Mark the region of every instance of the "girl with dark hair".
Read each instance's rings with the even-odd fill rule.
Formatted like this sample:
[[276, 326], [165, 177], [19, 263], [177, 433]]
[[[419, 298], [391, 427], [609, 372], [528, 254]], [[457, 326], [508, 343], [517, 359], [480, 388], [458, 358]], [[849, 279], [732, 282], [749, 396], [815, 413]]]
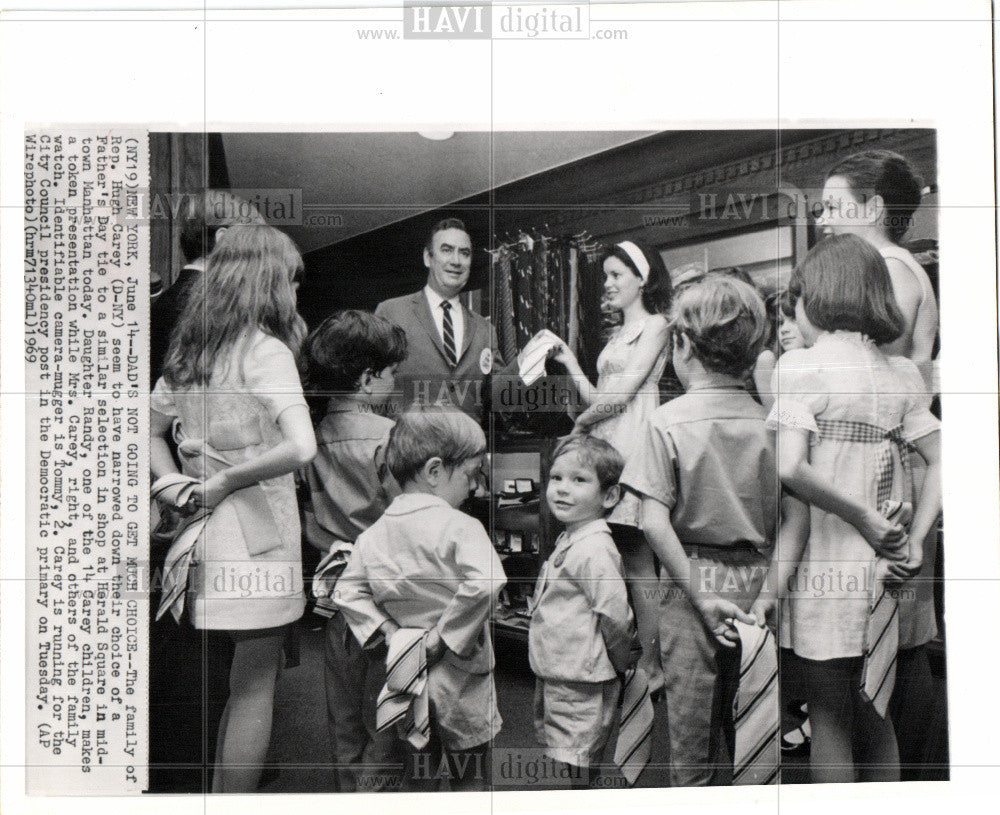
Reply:
[[[659, 383], [670, 354], [670, 334], [665, 312], [669, 310], [672, 292], [670, 277], [658, 252], [637, 242], [626, 239], [609, 248], [602, 261], [605, 276], [604, 295], [609, 306], [622, 312], [623, 320], [599, 356], [597, 366], [599, 377], [596, 387], [590, 382], [572, 351], [563, 343], [555, 349], [553, 358], [564, 365], [586, 409], [576, 419], [574, 432], [589, 433], [610, 443], [627, 460], [635, 451], [642, 427], [660, 403]], [[650, 688], [657, 691], [663, 682], [659, 659], [657, 603], [655, 588], [658, 580], [652, 552], [641, 533], [640, 499], [632, 493], [625, 493], [608, 518], [624, 561], [643, 651], [641, 664], [650, 678]]]
[[795, 319], [795, 305], [786, 289], [772, 294], [765, 301], [772, 326], [772, 335], [765, 350], [761, 352], [753, 372], [754, 383], [761, 402], [768, 411], [773, 405], [776, 397], [772, 389], [772, 382], [774, 369], [781, 354], [787, 351], [805, 347]]
[[[214, 792], [253, 792], [257, 788], [271, 733], [274, 691], [287, 627], [303, 613], [300, 527], [292, 473], [310, 461], [316, 453], [316, 442], [294, 359], [306, 328], [296, 311], [296, 293], [302, 270], [301, 257], [289, 237], [267, 225], [232, 225], [209, 255], [202, 285], [193, 286], [171, 340], [164, 370], [151, 395], [151, 465], [154, 496], [190, 514], [167, 555], [163, 597], [157, 617], [169, 611], [179, 622], [186, 616], [194, 628], [228, 631], [234, 642], [229, 695], [220, 726], [212, 786]], [[179, 475], [166, 439], [173, 434], [184, 473]]]
[[[922, 544], [941, 510], [939, 421], [929, 411], [929, 395], [915, 364], [904, 357], [888, 356], [879, 348], [898, 339], [904, 328], [884, 259], [871, 244], [852, 234], [826, 239], [811, 250], [794, 273], [789, 286], [805, 348], [784, 353], [776, 368], [777, 398], [767, 423], [777, 430], [778, 471], [784, 486], [811, 505], [808, 540], [786, 545], [775, 555], [776, 585], [788, 600], [782, 637], [802, 660], [812, 731], [811, 769], [814, 782], [890, 781], [899, 779], [898, 743], [885, 709], [892, 689], [898, 621], [894, 614], [874, 637], [872, 604], [885, 590], [919, 573], [924, 554]], [[928, 465], [926, 487], [914, 507], [908, 450], [915, 448]], [[884, 642], [892, 652], [875, 654], [875, 644]], [[908, 538], [904, 525], [912, 512]]]
[[[938, 306], [928, 274], [910, 252], [899, 245], [921, 200], [923, 183], [904, 156], [885, 150], [869, 150], [846, 157], [828, 172], [823, 192], [824, 212], [818, 223], [827, 234], [856, 234], [872, 244], [885, 259], [891, 279], [894, 297], [900, 309], [905, 327], [900, 337], [883, 348], [884, 352], [904, 355], [918, 365], [930, 390], [936, 387], [932, 356], [938, 331]], [[925, 646], [938, 633], [933, 593], [939, 539], [936, 524], [924, 542], [924, 568], [910, 591], [900, 600], [900, 646], [897, 671], [899, 681], [892, 702], [892, 716], [896, 727], [905, 779], [919, 778], [919, 766], [923, 763], [933, 698], [933, 682]], [[924, 462], [918, 456], [913, 457], [913, 478], [915, 491], [918, 496], [925, 480]]]

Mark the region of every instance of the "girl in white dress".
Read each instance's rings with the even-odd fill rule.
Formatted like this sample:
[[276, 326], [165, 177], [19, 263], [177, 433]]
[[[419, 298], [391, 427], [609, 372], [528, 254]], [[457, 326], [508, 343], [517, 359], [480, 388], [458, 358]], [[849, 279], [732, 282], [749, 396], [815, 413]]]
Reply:
[[[908, 250], [899, 245], [921, 201], [923, 182], [903, 156], [887, 150], [870, 150], [848, 156], [828, 171], [822, 195], [823, 211], [817, 222], [826, 235], [855, 234], [874, 246], [885, 259], [892, 282], [893, 294], [902, 314], [904, 326], [902, 336], [882, 348], [885, 353], [906, 356], [918, 366], [930, 390], [934, 389], [936, 359], [931, 361], [939, 326], [937, 302], [927, 273]], [[892, 715], [899, 741], [904, 780], [919, 778], [919, 766], [923, 761], [933, 710], [933, 681], [925, 646], [937, 633], [934, 593], [938, 532], [936, 523], [924, 543], [924, 561], [921, 573], [913, 583], [913, 589], [900, 600], [900, 650], [897, 668], [897, 688], [892, 701]], [[913, 480], [916, 493], [920, 494], [925, 476], [924, 462], [914, 456]]]
[[[215, 792], [255, 792], [270, 739], [274, 693], [286, 628], [304, 612], [299, 521], [292, 473], [315, 456], [316, 442], [294, 359], [306, 329], [296, 310], [296, 293], [303, 263], [295, 245], [284, 233], [265, 225], [239, 225], [228, 228], [210, 255], [203, 277], [194, 284], [173, 334], [163, 371], [151, 397], [151, 469], [156, 480], [178, 473], [166, 439], [173, 434], [184, 474], [196, 482], [185, 509], [211, 512], [194, 543], [187, 575], [176, 583], [187, 590], [166, 611], [187, 616], [194, 628], [229, 631], [235, 644], [229, 695], [219, 730], [213, 786]], [[200, 654], [178, 654], [178, 659], [202, 658]]]
[[[672, 291], [670, 278], [659, 253], [634, 241], [622, 241], [609, 248], [602, 262], [605, 277], [604, 294], [607, 304], [623, 313], [623, 321], [600, 354], [597, 364], [599, 378], [596, 387], [590, 382], [572, 351], [563, 342], [555, 351], [553, 359], [565, 365], [586, 409], [576, 418], [574, 432], [589, 433], [610, 443], [627, 461], [635, 451], [644, 424], [660, 403], [659, 381], [664, 371], [670, 350], [670, 332], [665, 314], [669, 309]], [[659, 663], [657, 577], [653, 554], [641, 533], [640, 499], [627, 491], [607, 519], [623, 558], [643, 651], [641, 664], [650, 678], [650, 688], [655, 692], [664, 684]]]
[[[813, 782], [853, 782], [856, 762], [863, 781], [899, 780], [899, 763], [894, 728], [859, 691], [866, 641], [872, 568], [879, 579], [877, 586], [905, 581], [919, 572], [924, 555], [922, 544], [941, 509], [939, 421], [929, 412], [929, 396], [915, 364], [903, 357], [886, 355], [878, 346], [893, 342], [904, 328], [884, 260], [870, 244], [854, 235], [834, 236], [814, 247], [792, 277], [789, 290], [796, 301], [797, 320], [806, 348], [784, 353], [775, 372], [777, 400], [767, 421], [777, 429], [778, 468], [783, 485], [811, 505], [808, 537], [802, 552], [780, 551], [777, 585], [787, 592], [789, 612], [786, 621], [792, 647], [804, 665], [813, 738], [811, 757]], [[912, 446], [927, 462], [928, 480], [913, 513], [908, 542], [904, 528], [883, 518], [885, 501], [910, 503], [912, 494], [908, 451]]]

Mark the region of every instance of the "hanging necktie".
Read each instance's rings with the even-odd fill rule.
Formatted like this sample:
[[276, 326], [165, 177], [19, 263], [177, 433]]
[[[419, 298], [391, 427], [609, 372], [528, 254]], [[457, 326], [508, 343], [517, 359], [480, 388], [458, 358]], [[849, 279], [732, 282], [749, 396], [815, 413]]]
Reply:
[[654, 713], [649, 693], [647, 675], [643, 669], [636, 667], [629, 669], [625, 675], [619, 730], [614, 757], [614, 761], [630, 785], [634, 785], [643, 770], [648, 764], [650, 759]]
[[740, 677], [734, 708], [735, 743], [733, 785], [763, 785], [777, 783], [780, 754], [780, 720], [777, 651], [771, 630], [755, 625], [748, 625], [736, 620], [734, 624], [741, 641]]
[[[183, 613], [189, 573], [196, 543], [211, 513], [210, 509], [202, 507], [193, 514], [183, 519], [165, 558], [160, 602], [155, 619], [159, 620], [168, 610], [179, 624]], [[171, 473], [158, 479], [151, 487], [151, 497], [179, 508], [186, 506], [193, 490], [200, 482], [195, 478], [178, 473]]]
[[[881, 717], [885, 717], [894, 686], [899, 636], [899, 616], [898, 600], [877, 577], [877, 567], [880, 557], [875, 557], [870, 567], [869, 611], [865, 631], [865, 648], [860, 691], [862, 696], [873, 704], [876, 711]], [[885, 501], [880, 507], [880, 513], [892, 522], [908, 527], [912, 519], [913, 509], [911, 502]]]
[[389, 638], [386, 662], [386, 683], [378, 697], [376, 715], [376, 727], [379, 732], [397, 724], [400, 735], [419, 751], [429, 742], [429, 702], [427, 684], [426, 638], [427, 633], [424, 629], [400, 628]]
[[451, 315], [451, 303], [446, 300], [441, 303], [441, 307], [443, 311], [443, 342], [448, 363], [453, 368], [457, 366], [457, 356], [453, 321]]
[[337, 612], [338, 608], [335, 602], [335, 591], [336, 583], [346, 566], [353, 551], [353, 543], [341, 540], [334, 540], [331, 544], [327, 553], [317, 566], [312, 582], [312, 593], [315, 601], [314, 612], [319, 615], [330, 618]]
[[863, 697], [871, 702], [879, 716], [885, 717], [894, 686], [899, 635], [898, 601], [877, 578], [877, 565], [879, 558], [875, 557], [871, 563], [870, 572], [869, 612], [865, 632], [865, 649], [860, 691]]
[[496, 327], [501, 353], [504, 360], [511, 361], [516, 357], [518, 348], [514, 324], [515, 311], [511, 277], [513, 272], [511, 261], [511, 254], [507, 249], [502, 248], [493, 263], [494, 289], [494, 323]]

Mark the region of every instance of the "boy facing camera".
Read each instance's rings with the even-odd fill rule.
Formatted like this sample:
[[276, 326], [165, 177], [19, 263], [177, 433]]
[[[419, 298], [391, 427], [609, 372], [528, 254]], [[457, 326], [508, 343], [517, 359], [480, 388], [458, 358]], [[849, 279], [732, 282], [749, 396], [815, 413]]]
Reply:
[[568, 766], [561, 775], [585, 787], [597, 775], [597, 766], [613, 731], [621, 687], [620, 676], [639, 656], [632, 613], [628, 602], [623, 563], [604, 518], [620, 499], [618, 480], [624, 464], [621, 456], [609, 443], [593, 437], [575, 435], [562, 440], [554, 451], [545, 498], [555, 518], [566, 525], [551, 556], [542, 567], [531, 604], [532, 614], [529, 632], [529, 660], [537, 679], [535, 697], [535, 724], [538, 737], [552, 760]]

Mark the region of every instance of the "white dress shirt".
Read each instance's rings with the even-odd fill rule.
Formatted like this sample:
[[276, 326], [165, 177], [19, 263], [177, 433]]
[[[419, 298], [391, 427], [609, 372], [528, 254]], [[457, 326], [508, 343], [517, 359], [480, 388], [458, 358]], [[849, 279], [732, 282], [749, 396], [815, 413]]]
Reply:
[[[464, 335], [464, 321], [462, 307], [458, 295], [448, 299], [452, 307], [451, 311], [455, 344], [456, 357], [461, 357]], [[446, 299], [426, 285], [424, 291], [428, 301], [431, 313], [440, 338], [444, 342], [443, 315], [442, 303]]]

